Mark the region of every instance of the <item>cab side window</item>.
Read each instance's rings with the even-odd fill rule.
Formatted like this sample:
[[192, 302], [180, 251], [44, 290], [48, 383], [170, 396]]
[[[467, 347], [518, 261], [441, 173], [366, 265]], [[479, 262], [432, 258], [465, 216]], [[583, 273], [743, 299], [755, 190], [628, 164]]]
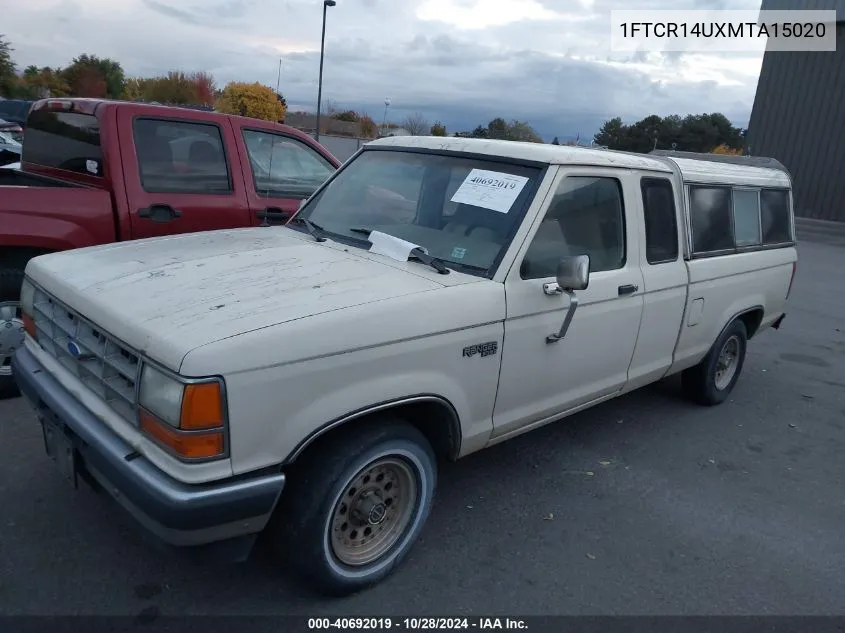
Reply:
[[133, 131], [142, 187], [148, 193], [189, 193], [218, 194], [229, 193], [233, 190], [220, 128], [213, 124], [145, 118], [139, 118], [134, 121]]
[[584, 254], [589, 255], [591, 273], [613, 270], [622, 268], [626, 261], [624, 205], [621, 184], [617, 178], [603, 177], [573, 176], [563, 178], [521, 265], [521, 278], [534, 279], [556, 276], [558, 262], [564, 257]]
[[254, 130], [243, 130], [243, 137], [247, 150], [253, 177], [254, 186], [258, 194], [267, 197], [293, 197], [308, 198], [334, 171], [334, 167], [316, 151], [301, 141], [287, 136]]
[[663, 178], [642, 178], [641, 182], [646, 238], [646, 257], [648, 264], [652, 265], [676, 261], [679, 255], [678, 242], [678, 231], [674, 190], [670, 180]]

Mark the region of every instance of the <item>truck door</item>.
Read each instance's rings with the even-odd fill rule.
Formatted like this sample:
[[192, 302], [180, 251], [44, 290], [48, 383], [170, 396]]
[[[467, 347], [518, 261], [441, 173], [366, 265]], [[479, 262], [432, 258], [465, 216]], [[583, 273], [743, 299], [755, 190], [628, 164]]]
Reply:
[[[538, 220], [536, 234], [523, 248], [505, 282], [507, 308], [500, 380], [493, 416], [495, 437], [543, 422], [551, 417], [619, 392], [624, 387], [636, 343], [642, 310], [642, 279], [639, 262], [639, 233], [628, 226], [629, 207], [636, 203], [636, 183], [631, 175], [617, 170], [597, 168], [569, 168], [560, 170], [546, 214]], [[588, 289], [576, 291], [579, 304], [565, 337], [550, 343], [546, 337], [559, 331], [571, 302], [566, 294], [546, 294], [543, 284], [555, 282], [557, 265], [561, 257], [582, 254], [590, 255], [591, 269]]]
[[160, 114], [151, 108], [144, 109], [128, 106], [119, 109], [117, 118], [126, 192], [132, 235], [134, 239], [182, 233], [249, 226], [252, 224], [232, 128], [229, 119], [218, 114], [197, 111]]
[[641, 237], [640, 263], [643, 275], [643, 318], [629, 375], [628, 389], [634, 389], [661, 378], [673, 363], [673, 356], [684, 316], [689, 280], [687, 267], [682, 255], [681, 209], [682, 189], [676, 187], [670, 176], [654, 175], [641, 175], [639, 185], [641, 213], [631, 214], [637, 221], [636, 229]]
[[284, 224], [296, 213], [302, 200], [311, 196], [336, 170], [337, 161], [316, 144], [278, 130], [263, 129], [257, 125], [246, 124], [236, 129], [237, 141], [243, 160], [244, 178], [247, 184], [247, 196], [254, 223]]

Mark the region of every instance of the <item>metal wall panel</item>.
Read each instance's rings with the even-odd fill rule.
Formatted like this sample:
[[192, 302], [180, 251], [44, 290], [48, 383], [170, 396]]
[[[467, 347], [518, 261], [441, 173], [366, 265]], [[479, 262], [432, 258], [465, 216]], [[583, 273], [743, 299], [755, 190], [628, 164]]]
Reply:
[[[838, 23], [837, 27], [837, 52], [765, 52], [746, 139], [747, 150], [753, 155], [773, 157], [785, 165], [792, 175], [794, 186], [795, 212], [798, 217], [845, 221], [845, 76], [845, 23]], [[822, 4], [822, 0], [804, 0], [799, 3], [790, 3], [792, 8], [830, 8], [830, 0], [824, 7], [806, 6]], [[769, 8], [770, 0], [763, 3], [763, 8]]]

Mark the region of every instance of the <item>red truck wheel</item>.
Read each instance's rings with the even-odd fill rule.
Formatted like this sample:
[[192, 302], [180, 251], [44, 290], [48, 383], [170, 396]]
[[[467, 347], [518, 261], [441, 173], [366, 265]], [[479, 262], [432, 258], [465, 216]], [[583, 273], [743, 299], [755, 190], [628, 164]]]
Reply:
[[12, 373], [11, 360], [14, 351], [23, 345], [24, 333], [19, 301], [21, 287], [24, 275], [23, 271], [12, 269], [0, 269], [0, 399], [5, 399], [17, 397], [20, 393]]

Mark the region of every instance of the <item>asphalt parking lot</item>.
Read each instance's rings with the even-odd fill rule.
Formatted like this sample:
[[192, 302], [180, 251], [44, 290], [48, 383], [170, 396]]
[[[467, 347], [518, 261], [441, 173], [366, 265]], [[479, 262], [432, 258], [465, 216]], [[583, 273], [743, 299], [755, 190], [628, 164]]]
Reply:
[[386, 582], [357, 596], [331, 602], [306, 593], [260, 546], [251, 561], [237, 566], [203, 565], [151, 549], [108, 502], [84, 487], [72, 492], [43, 453], [40, 431], [21, 399], [0, 403], [0, 614], [296, 614], [300, 615], [541, 614], [845, 614], [845, 458], [845, 238], [822, 228], [801, 233], [799, 273], [783, 329], [767, 332], [751, 343], [745, 369], [731, 400], [716, 408], [701, 408], [681, 399], [676, 382], [671, 379], [444, 467], [435, 508], [421, 539], [402, 568]]

